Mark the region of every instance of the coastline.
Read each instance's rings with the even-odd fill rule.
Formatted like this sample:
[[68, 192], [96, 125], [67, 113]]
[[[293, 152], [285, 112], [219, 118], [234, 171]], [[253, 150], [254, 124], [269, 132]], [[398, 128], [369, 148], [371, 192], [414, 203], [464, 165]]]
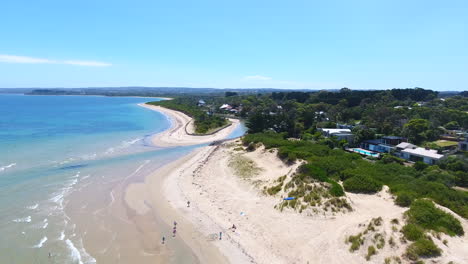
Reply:
[[[221, 251], [205, 233], [198, 230], [191, 220], [186, 218], [182, 211], [184, 208], [177, 205], [182, 204], [187, 205], [182, 193], [175, 190], [173, 184], [177, 185], [177, 175], [184, 175], [194, 167], [198, 166], [217, 147], [213, 146], [205, 146], [196, 149], [189, 154], [168, 164], [145, 177], [143, 182], [130, 183], [123, 191], [124, 200], [128, 209], [139, 215], [160, 215], [167, 226], [171, 226], [173, 221], [177, 221], [178, 230], [177, 234], [192, 251], [200, 263], [230, 263], [225, 251]], [[190, 135], [186, 133], [186, 127], [193, 130], [192, 119], [183, 113], [161, 107], [139, 104], [139, 106], [164, 114], [171, 123], [170, 128], [152, 137], [152, 143], [159, 147], [172, 147], [204, 144], [219, 140], [224, 139], [236, 129], [241, 121], [230, 118], [232, 124], [211, 135]], [[170, 230], [160, 230], [160, 234], [170, 238]], [[235, 247], [231, 249], [236, 259], [243, 257], [241, 252], [235, 253]], [[161, 246], [161, 253], [167, 257], [170, 253]], [[177, 251], [171, 253], [177, 256]], [[172, 195], [177, 195], [174, 200]]]
[[195, 130], [193, 126], [192, 118], [183, 113], [162, 107], [144, 104], [138, 104], [139, 106], [162, 113], [171, 123], [171, 127], [163, 132], [157, 134], [152, 137], [152, 143], [159, 147], [167, 147], [186, 146], [209, 143], [219, 140], [224, 139], [231, 134], [234, 129], [239, 125], [240, 121], [236, 119], [229, 119], [232, 125], [226, 127], [211, 135], [190, 135], [186, 132], [193, 134]]

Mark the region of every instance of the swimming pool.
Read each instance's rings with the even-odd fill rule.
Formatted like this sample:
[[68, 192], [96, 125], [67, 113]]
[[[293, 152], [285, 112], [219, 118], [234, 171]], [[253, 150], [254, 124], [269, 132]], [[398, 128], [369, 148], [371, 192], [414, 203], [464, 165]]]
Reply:
[[377, 153], [363, 149], [359, 148], [352, 148], [348, 149], [349, 151], [357, 153], [368, 156], [376, 157], [377, 158], [379, 157], [379, 153]]

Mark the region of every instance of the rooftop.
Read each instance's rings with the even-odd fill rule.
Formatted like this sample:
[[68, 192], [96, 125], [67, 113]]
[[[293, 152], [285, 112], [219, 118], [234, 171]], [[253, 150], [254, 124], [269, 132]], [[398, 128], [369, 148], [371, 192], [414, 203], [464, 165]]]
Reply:
[[419, 147], [415, 148], [408, 148], [401, 151], [401, 152], [408, 153], [413, 155], [425, 157], [429, 157], [435, 159], [440, 159], [445, 155], [442, 155], [437, 153], [437, 150], [421, 148], [422, 147]]
[[395, 139], [395, 140], [398, 139], [405, 139], [407, 138], [396, 136], [385, 136], [381, 138], [386, 139], [392, 139], [390, 140]]
[[344, 129], [328, 128], [321, 128], [321, 130], [330, 134], [339, 133], [351, 133], [351, 130], [349, 129]]
[[407, 142], [403, 142], [395, 146], [398, 148], [405, 149], [411, 148], [409, 149], [416, 148], [417, 146]]

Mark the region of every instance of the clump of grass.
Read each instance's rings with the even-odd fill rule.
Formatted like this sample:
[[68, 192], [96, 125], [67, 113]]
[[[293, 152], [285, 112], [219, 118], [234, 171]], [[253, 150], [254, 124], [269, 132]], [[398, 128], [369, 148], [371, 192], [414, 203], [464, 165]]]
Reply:
[[441, 249], [436, 246], [433, 241], [426, 238], [421, 238], [409, 246], [408, 247], [406, 251], [406, 255], [409, 259], [414, 261], [418, 260], [419, 257], [436, 257], [441, 255]]
[[350, 249], [350, 252], [353, 252], [359, 249], [362, 244], [364, 243], [364, 239], [362, 237], [362, 233], [358, 233], [360, 234], [353, 236], [349, 236], [347, 240], [346, 241], [347, 243], [351, 243]]
[[394, 240], [393, 236], [391, 237], [390, 238], [388, 242], [391, 248], [392, 247], [393, 248], [396, 244]]
[[404, 234], [405, 238], [411, 241], [415, 241], [423, 237], [424, 233], [424, 230], [419, 226], [411, 223], [407, 223], [402, 229], [402, 233]]
[[280, 190], [281, 192], [282, 186], [283, 184], [281, 183], [279, 184], [274, 186], [267, 189], [266, 192], [270, 195], [274, 195], [278, 193]]
[[366, 260], [369, 261], [371, 257], [372, 256], [377, 254], [377, 251], [374, 246], [369, 246], [368, 248], [368, 252], [366, 256]]
[[234, 169], [236, 175], [237, 175], [242, 178], [247, 179], [252, 177], [260, 172], [262, 170], [258, 167], [257, 167], [254, 161], [248, 158], [241, 155], [233, 155], [229, 161], [228, 166]]
[[452, 215], [441, 210], [435, 207], [432, 201], [424, 200], [420, 199], [413, 202], [410, 208], [406, 213], [408, 217], [408, 222], [421, 226], [422, 228], [429, 229], [439, 232], [443, 232], [451, 236], [458, 235], [460, 236], [464, 234], [464, 231], [459, 220]]
[[376, 235], [375, 233], [374, 239], [377, 243], [376, 242], [376, 246], [378, 249], [382, 249], [385, 245], [385, 240], [382, 234], [378, 233]]
[[399, 220], [396, 218], [395, 218], [391, 220], [391, 223], [395, 225], [398, 225], [399, 224]]

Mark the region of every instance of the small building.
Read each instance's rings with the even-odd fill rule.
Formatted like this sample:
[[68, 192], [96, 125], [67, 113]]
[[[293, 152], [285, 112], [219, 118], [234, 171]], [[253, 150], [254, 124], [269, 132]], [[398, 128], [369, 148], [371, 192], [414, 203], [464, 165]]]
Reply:
[[446, 136], [454, 137], [455, 138], [460, 138], [464, 136], [465, 134], [465, 132], [461, 130], [446, 130], [445, 133]]
[[468, 151], [468, 137], [465, 136], [464, 140], [459, 142], [458, 143], [458, 147], [460, 151]]
[[206, 102], [204, 100], [200, 99], [197, 104], [199, 106], [205, 106], [206, 104]]
[[432, 165], [436, 163], [445, 157], [444, 155], [438, 153], [437, 150], [426, 148], [419, 147], [409, 143], [403, 142], [396, 146], [397, 150], [399, 150], [399, 154], [398, 156], [404, 159], [415, 162], [420, 161]]
[[228, 104], [224, 104], [218, 109], [225, 110], [231, 110], [232, 108], [233, 107]]
[[364, 140], [361, 144], [361, 148], [377, 152], [381, 152], [388, 153], [392, 152], [397, 149], [394, 147], [402, 142], [406, 142], [407, 139], [402, 137], [392, 136], [385, 136], [380, 139], [366, 140]]
[[387, 144], [384, 143], [386, 142], [382, 139], [375, 139], [373, 140], [365, 140], [361, 142], [361, 148], [372, 151], [378, 152], [389, 153], [393, 150], [395, 149], [395, 147], [391, 145]]
[[345, 129], [327, 128], [321, 128], [319, 129], [325, 137], [335, 137], [339, 140], [344, 140], [350, 143], [352, 143], [354, 140], [354, 135], [352, 134], [350, 129]]
[[342, 124], [337, 123], [336, 125], [338, 129], [353, 129], [355, 126], [354, 125]]

